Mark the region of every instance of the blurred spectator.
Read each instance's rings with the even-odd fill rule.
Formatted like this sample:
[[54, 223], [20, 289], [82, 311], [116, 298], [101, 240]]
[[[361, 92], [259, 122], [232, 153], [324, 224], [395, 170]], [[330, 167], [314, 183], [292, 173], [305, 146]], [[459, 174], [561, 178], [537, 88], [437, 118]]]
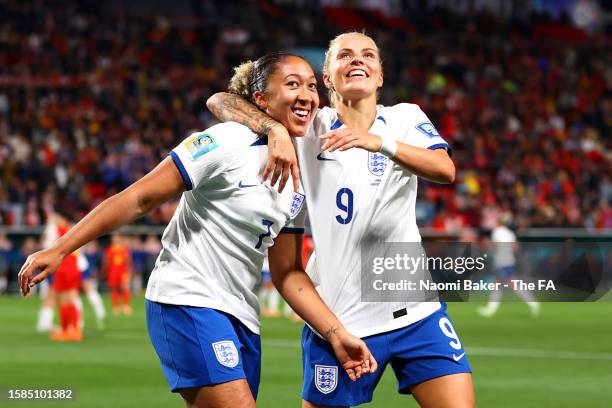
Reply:
[[[551, 18], [507, 7], [509, 15], [497, 17], [482, 7], [459, 15], [439, 7], [453, 2], [430, 2], [424, 7], [407, 6], [391, 20], [377, 13], [330, 13], [321, 3], [229, 2], [219, 1], [182, 3], [181, 15], [159, 17], [142, 2], [140, 13], [132, 15], [122, 10], [119, 2], [27, 2], [4, 0], [0, 4], [3, 20], [0, 41], [0, 224], [37, 226], [44, 224], [53, 203], [80, 217], [106, 197], [121, 190], [155, 166], [191, 130], [204, 128], [214, 123], [202, 103], [212, 92], [226, 88], [232, 65], [271, 50], [296, 47], [324, 49], [331, 38], [357, 19], [369, 28], [382, 46], [386, 80], [380, 103], [418, 102], [452, 146], [458, 177], [453, 188], [422, 182], [420, 193], [419, 222], [448, 232], [463, 226], [491, 228], [500, 212], [511, 211], [520, 226], [609, 228], [612, 191], [610, 179], [612, 131], [612, 61], [609, 38], [593, 36], [571, 27], [559, 16], [557, 38], [545, 29]], [[166, 224], [176, 207], [171, 202], [138, 221], [147, 224]]]
[[7, 290], [9, 269], [10, 265], [11, 253], [13, 247], [11, 241], [7, 239], [6, 234], [0, 233], [0, 294], [5, 292]]

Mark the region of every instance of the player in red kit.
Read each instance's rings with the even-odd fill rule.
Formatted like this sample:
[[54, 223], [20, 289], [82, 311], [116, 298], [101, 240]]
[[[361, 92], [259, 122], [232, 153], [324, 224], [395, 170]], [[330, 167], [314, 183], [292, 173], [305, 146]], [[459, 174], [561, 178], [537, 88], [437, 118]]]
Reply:
[[[59, 302], [59, 313], [61, 326], [61, 330], [51, 332], [51, 339], [58, 341], [81, 341], [83, 337], [82, 328], [79, 323], [80, 317], [80, 312], [77, 306], [77, 300], [81, 283], [81, 272], [78, 267], [77, 258], [76, 252], [65, 257], [58, 269], [53, 280], [53, 289], [56, 291]], [[58, 214], [57, 221], [57, 231], [59, 238], [69, 231], [70, 225], [67, 218]]]
[[113, 235], [111, 239], [111, 245], [106, 249], [102, 268], [106, 273], [108, 286], [111, 292], [112, 312], [116, 315], [122, 313], [126, 315], [131, 315], [132, 311], [130, 303], [131, 258], [129, 249], [125, 238], [119, 235]]

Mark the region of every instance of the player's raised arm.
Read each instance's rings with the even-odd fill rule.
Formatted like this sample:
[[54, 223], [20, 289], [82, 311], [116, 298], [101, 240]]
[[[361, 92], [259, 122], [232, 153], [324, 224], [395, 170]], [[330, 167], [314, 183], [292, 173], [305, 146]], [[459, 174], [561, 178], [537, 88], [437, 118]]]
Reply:
[[327, 132], [319, 137], [326, 140], [323, 150], [332, 152], [336, 150], [343, 151], [352, 148], [362, 148], [371, 152], [379, 152], [384, 154], [412, 173], [427, 180], [439, 183], [453, 183], [455, 178], [455, 166], [445, 148], [441, 147], [435, 150], [411, 145], [391, 139], [387, 140], [363, 130], [347, 127]]
[[397, 152], [389, 157], [406, 169], [420, 177], [437, 183], [448, 184], [453, 183], [455, 179], [455, 167], [453, 162], [446, 150], [442, 148], [434, 150], [431, 150], [420, 147], [412, 146], [408, 144], [400, 142], [392, 142], [397, 144]]
[[302, 240], [302, 234], [293, 234], [281, 233], [275, 240], [274, 246], [269, 249], [269, 263], [272, 280], [276, 288], [289, 304], [310, 326], [324, 337], [333, 347], [335, 355], [351, 379], [355, 380], [365, 374], [376, 371], [377, 367], [376, 361], [363, 341], [347, 332], [342, 324], [323, 302], [310, 279], [303, 269], [300, 257], [300, 251]]
[[290, 136], [284, 126], [270, 117], [244, 98], [235, 94], [222, 92], [212, 95], [206, 102], [207, 108], [222, 122], [232, 121], [241, 123], [257, 133], [268, 136], [268, 143], [269, 155], [267, 164], [264, 169], [263, 175], [264, 181], [272, 174], [271, 182], [273, 186], [280, 177], [281, 182], [277, 191], [282, 192], [291, 173], [293, 181], [294, 191], [298, 192], [299, 184], [299, 169], [295, 152]]
[[404, 103], [400, 103], [385, 110], [385, 115], [388, 115], [394, 134], [386, 134], [382, 136], [369, 133], [369, 125], [365, 126], [354, 123], [341, 128], [332, 130], [320, 136], [325, 142], [321, 149], [332, 152], [338, 150], [342, 151], [353, 148], [361, 148], [368, 151], [381, 153], [394, 161], [413, 174], [433, 182], [442, 183], [453, 183], [455, 179], [455, 167], [450, 155], [450, 147], [438, 132], [427, 116], [417, 105]]
[[[18, 274], [22, 295], [27, 295], [31, 287], [44, 279], [50, 274], [55, 272], [65, 257], [83, 245], [99, 236], [110, 232], [144, 215], [184, 189], [183, 179], [171, 158], [167, 158], [154, 169], [142, 178], [123, 191], [106, 199], [50, 247], [29, 256]], [[36, 270], [40, 270], [39, 274], [32, 276]]]

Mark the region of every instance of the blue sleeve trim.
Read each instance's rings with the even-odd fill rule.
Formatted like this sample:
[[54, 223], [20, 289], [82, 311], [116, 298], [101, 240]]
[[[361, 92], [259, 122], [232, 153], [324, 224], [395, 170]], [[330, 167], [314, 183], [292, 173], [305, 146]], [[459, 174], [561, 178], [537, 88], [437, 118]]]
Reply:
[[268, 138], [267, 136], [263, 136], [249, 146], [257, 146], [268, 145]]
[[184, 182], [186, 190], [188, 191], [193, 189], [193, 186], [189, 176], [183, 164], [178, 155], [174, 151], [170, 151], [169, 155], [170, 155], [178, 169]]
[[452, 157], [452, 148], [446, 143], [438, 143], [440, 144], [435, 144], [431, 146], [428, 147], [429, 150], [446, 149], [449, 156]]
[[338, 119], [331, 125], [330, 130], [330, 131], [335, 130], [339, 128], [343, 125], [341, 121]]
[[281, 229], [280, 233], [297, 234], [304, 234], [305, 230], [304, 228], [288, 227], [284, 227], [286, 228]]

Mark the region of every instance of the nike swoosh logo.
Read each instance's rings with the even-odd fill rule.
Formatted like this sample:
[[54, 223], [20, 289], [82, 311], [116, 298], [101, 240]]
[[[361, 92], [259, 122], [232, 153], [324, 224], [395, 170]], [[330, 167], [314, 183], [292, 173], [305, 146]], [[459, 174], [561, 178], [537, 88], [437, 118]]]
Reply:
[[239, 183], [239, 188], [245, 188], [254, 187], [258, 185], [259, 184], [243, 184], [242, 179]]
[[464, 351], [462, 354], [458, 355], [458, 356], [453, 353], [453, 359], [457, 362], [464, 357], [465, 353]]
[[316, 158], [318, 159], [316, 160], [325, 161], [335, 161], [335, 159], [334, 159], [323, 157], [323, 153], [319, 153]]

